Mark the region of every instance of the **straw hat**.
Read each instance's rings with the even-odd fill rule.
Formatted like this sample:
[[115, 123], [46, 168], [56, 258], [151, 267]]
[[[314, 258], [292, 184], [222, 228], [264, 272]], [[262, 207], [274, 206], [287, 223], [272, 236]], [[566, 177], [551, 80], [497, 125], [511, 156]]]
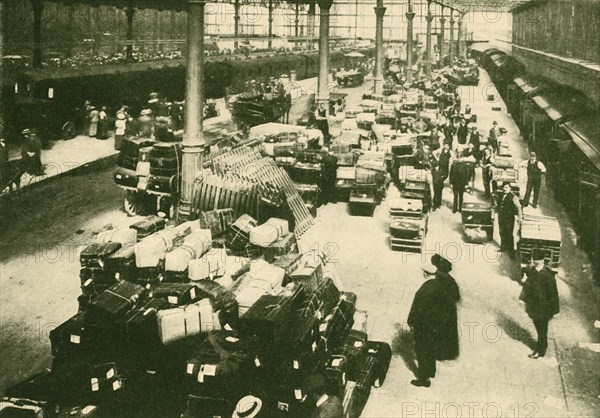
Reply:
[[232, 418], [253, 418], [257, 416], [260, 411], [262, 407], [262, 402], [259, 398], [249, 395], [242, 398], [238, 401], [236, 405], [235, 410], [232, 415]]

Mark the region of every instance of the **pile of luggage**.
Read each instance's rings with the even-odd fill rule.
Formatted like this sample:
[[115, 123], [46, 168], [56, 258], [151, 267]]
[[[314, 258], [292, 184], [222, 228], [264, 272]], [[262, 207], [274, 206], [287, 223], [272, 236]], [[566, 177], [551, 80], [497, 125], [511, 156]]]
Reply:
[[356, 294], [341, 291], [341, 283], [333, 266], [324, 255], [314, 251], [302, 254], [286, 220], [272, 218], [260, 225], [246, 214], [233, 221], [231, 209], [202, 213], [198, 220], [170, 226], [159, 217], [149, 217], [127, 228], [105, 231], [80, 252], [82, 293], [78, 313], [50, 332], [53, 359], [52, 370], [27, 382], [29, 386], [42, 387], [50, 416], [81, 416], [83, 410], [127, 416], [179, 416], [187, 403], [187, 417], [231, 416], [236, 401], [250, 393], [261, 394], [264, 406], [271, 409], [273, 416], [305, 418], [313, 412], [314, 403], [306, 401], [305, 382], [314, 372], [325, 376], [332, 392], [344, 399], [350, 417], [359, 417], [373, 385], [378, 386], [384, 382], [391, 357], [391, 349], [387, 343], [368, 341], [366, 331], [366, 312], [356, 310]]

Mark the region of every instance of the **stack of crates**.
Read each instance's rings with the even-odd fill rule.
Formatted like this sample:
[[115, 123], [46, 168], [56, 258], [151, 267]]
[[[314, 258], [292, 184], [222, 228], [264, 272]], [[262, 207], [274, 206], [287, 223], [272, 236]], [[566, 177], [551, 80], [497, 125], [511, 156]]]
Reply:
[[557, 271], [560, 262], [561, 234], [559, 222], [556, 217], [539, 216], [526, 214], [523, 218], [520, 231], [520, 239], [518, 245], [520, 263], [522, 268], [530, 264], [534, 248], [542, 252], [550, 267], [553, 271]]
[[401, 198], [390, 201], [390, 246], [393, 251], [400, 251], [421, 253], [425, 236], [427, 232], [428, 217], [424, 210], [422, 201], [417, 199], [410, 199]]

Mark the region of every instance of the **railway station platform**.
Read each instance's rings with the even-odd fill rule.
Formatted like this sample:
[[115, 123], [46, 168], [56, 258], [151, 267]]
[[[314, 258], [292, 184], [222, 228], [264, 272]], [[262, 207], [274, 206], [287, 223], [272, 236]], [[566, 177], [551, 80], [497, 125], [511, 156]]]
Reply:
[[[577, 245], [577, 237], [564, 210], [544, 182], [537, 213], [559, 218], [562, 235], [561, 266], [557, 278], [561, 311], [550, 323], [550, 346], [546, 357], [535, 360], [528, 357], [535, 335], [531, 321], [518, 301], [520, 270], [514, 261], [498, 251], [498, 238], [482, 246], [464, 243], [460, 215], [451, 212], [452, 191], [445, 187], [442, 208], [431, 214], [423, 254], [391, 252], [388, 241], [388, 207], [385, 201], [377, 207], [373, 217], [349, 216], [346, 203], [328, 204], [319, 208], [316, 223], [299, 241], [303, 250], [316, 249], [331, 253], [346, 290], [358, 294], [358, 308], [368, 311], [368, 339], [390, 342], [394, 353], [384, 386], [373, 390], [362, 416], [366, 418], [407, 417], [595, 417], [600, 406], [599, 331], [598, 327], [600, 292], [593, 284], [589, 259]], [[62, 179], [43, 184], [23, 202], [22, 210], [14, 212], [1, 237], [0, 306], [2, 318], [0, 376], [0, 390], [48, 366], [51, 359], [48, 331], [70, 317], [77, 308], [76, 297], [79, 293], [77, 249], [91, 239], [97, 231], [109, 223], [115, 228], [129, 225], [138, 218], [127, 217], [119, 205], [123, 195], [112, 181], [112, 169], [105, 169], [68, 183], [69, 191], [65, 193]], [[438, 372], [429, 389], [411, 386], [415, 365], [412, 339], [406, 320], [415, 293], [424, 281], [420, 267], [436, 251], [454, 263], [452, 274], [460, 288], [462, 297], [458, 309], [460, 336], [460, 356], [456, 361], [438, 362]], [[495, 120], [508, 131], [505, 138], [514, 157], [525, 158], [528, 149], [501, 99], [490, 103], [486, 99], [493, 87], [487, 74], [482, 69], [479, 87], [461, 87], [462, 105], [469, 103], [478, 117], [477, 127], [485, 133]], [[299, 81], [304, 94], [293, 106], [289, 121], [294, 121], [304, 113], [307, 97], [316, 87], [316, 79]], [[349, 106], [355, 106], [372, 85], [368, 81], [360, 87], [341, 89]], [[466, 199], [478, 199], [483, 193], [481, 172], [477, 169], [473, 196], [465, 195]], [[398, 191], [391, 185], [387, 199], [398, 197]], [[19, 243], [19, 236], [31, 237], [32, 243]], [[333, 132], [339, 122], [331, 120]]]

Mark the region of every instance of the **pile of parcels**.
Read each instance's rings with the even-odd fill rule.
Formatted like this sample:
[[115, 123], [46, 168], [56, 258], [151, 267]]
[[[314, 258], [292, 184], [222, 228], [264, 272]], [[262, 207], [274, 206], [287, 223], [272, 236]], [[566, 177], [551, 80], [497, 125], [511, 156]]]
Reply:
[[[373, 387], [383, 384], [391, 358], [391, 349], [388, 343], [369, 341], [366, 332], [366, 312], [356, 310], [357, 295], [343, 291], [334, 267], [323, 254], [314, 251], [302, 254], [285, 220], [273, 218], [261, 225], [245, 214], [232, 223], [230, 210], [204, 212], [199, 220], [169, 226], [159, 217], [150, 217], [127, 228], [106, 231], [99, 234], [96, 241], [80, 252], [82, 293], [79, 312], [50, 333], [53, 361], [51, 371], [27, 382], [30, 392], [32, 386], [45, 388], [43, 397], [49, 416], [117, 416], [198, 417], [231, 416], [237, 401], [250, 393], [259, 396], [273, 416], [307, 418], [315, 407], [305, 392], [305, 382], [315, 371], [325, 376], [332, 392], [344, 400], [347, 416], [359, 417]], [[261, 250], [252, 258], [237, 255], [248, 245]]]

